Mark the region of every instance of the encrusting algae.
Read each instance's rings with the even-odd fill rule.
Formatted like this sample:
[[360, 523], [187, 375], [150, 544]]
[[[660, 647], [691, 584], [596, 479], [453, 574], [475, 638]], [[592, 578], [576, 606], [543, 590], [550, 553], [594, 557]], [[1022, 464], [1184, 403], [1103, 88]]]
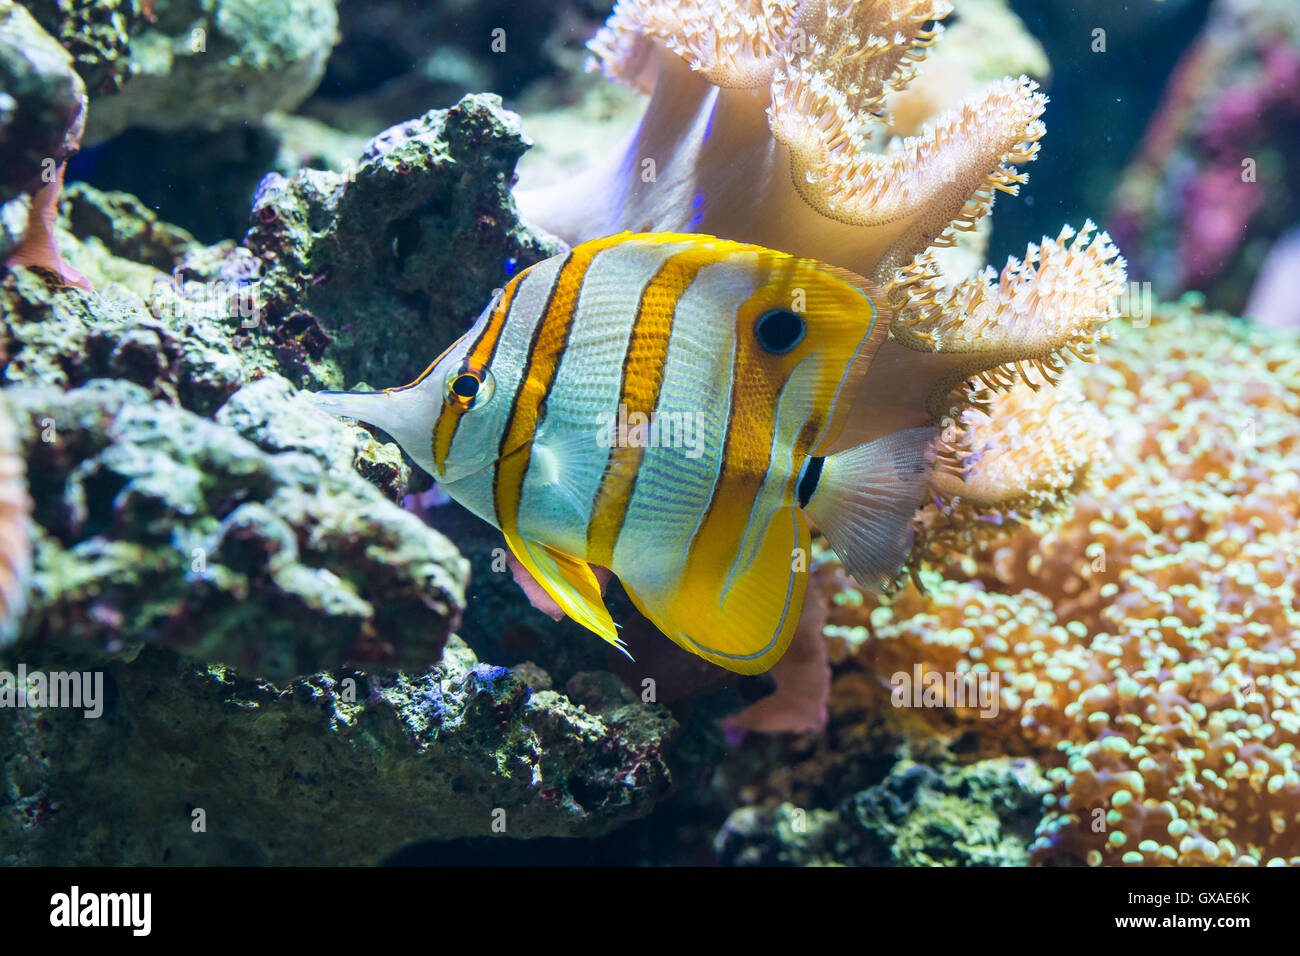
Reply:
[[[1110, 424], [1109, 457], [1090, 457], [1091, 488], [1070, 488], [1073, 512], [1031, 520], [1034, 495], [1023, 475], [1071, 475], [1079, 448], [1063, 430], [1039, 430], [1053, 440], [1034, 446], [1017, 426], [1027, 410], [996, 405], [994, 420], [968, 419], [961, 447], [979, 450], [970, 502], [942, 516], [935, 505], [918, 515], [918, 561], [926, 592], [910, 587], [885, 602], [861, 593], [830, 563], [816, 577], [831, 606], [826, 632], [840, 657], [849, 655], [883, 682], [911, 669], [996, 677], [1000, 707], [995, 717], [961, 705], [922, 710], [920, 716], [945, 730], [973, 733], [988, 751], [1031, 754], [1047, 766], [1054, 788], [1032, 852], [1041, 863], [1294, 865], [1300, 862], [1300, 612], [1295, 609], [1300, 576], [1300, 353], [1293, 340], [1181, 308], [1165, 307], [1149, 329], [1124, 329], [1077, 387]], [[1004, 499], [1021, 511], [1002, 525], [986, 519], [1005, 512]], [[1067, 429], [1078, 413], [1054, 417], [1055, 429]], [[1055, 402], [1078, 402], [1078, 396], [1056, 394]]]

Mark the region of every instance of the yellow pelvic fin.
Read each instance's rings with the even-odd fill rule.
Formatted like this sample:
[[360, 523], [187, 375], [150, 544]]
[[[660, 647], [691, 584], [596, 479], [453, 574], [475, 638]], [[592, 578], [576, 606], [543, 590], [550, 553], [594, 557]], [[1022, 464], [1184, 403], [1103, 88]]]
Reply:
[[773, 513], [748, 565], [737, 570], [727, 589], [728, 569], [720, 568], [694, 579], [681, 581], [673, 592], [661, 593], [637, 585], [635, 571], [619, 577], [637, 609], [679, 646], [725, 669], [745, 675], [766, 672], [785, 654], [799, 619], [807, 587], [811, 537], [802, 511], [788, 506]]
[[506, 533], [505, 538], [514, 555], [568, 616], [626, 654], [623, 641], [618, 637], [616, 627], [605, 605], [598, 581], [589, 564], [516, 534]]

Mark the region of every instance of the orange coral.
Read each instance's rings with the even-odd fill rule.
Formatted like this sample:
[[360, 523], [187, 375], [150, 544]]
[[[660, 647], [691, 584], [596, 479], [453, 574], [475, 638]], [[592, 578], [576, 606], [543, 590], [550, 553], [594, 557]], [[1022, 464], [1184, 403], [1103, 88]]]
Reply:
[[58, 209], [58, 201], [63, 181], [66, 163], [57, 167], [55, 179], [40, 188], [33, 194], [24, 235], [19, 245], [4, 262], [5, 267], [37, 267], [51, 271], [62, 284], [78, 287], [86, 291], [93, 291], [88, 279], [65, 262], [60, 252], [54, 230]]
[[31, 504], [26, 485], [26, 468], [13, 422], [6, 407], [0, 404], [0, 646], [13, 636], [26, 606], [26, 589], [31, 560]]
[[[1088, 456], [1095, 488], [1077, 488], [1073, 513], [1054, 522], [1021, 514], [1012, 531], [979, 520], [1003, 507], [992, 481], [993, 501], [972, 498], [941, 521], [936, 507], [919, 517], [928, 592], [909, 588], [887, 603], [862, 594], [840, 574], [824, 571], [818, 579], [833, 603], [827, 632], [881, 678], [917, 665], [928, 671], [997, 674], [1000, 713], [984, 719], [968, 707], [926, 711], [924, 718], [974, 733], [990, 748], [1034, 754], [1049, 767], [1055, 790], [1033, 851], [1039, 861], [1147, 864], [1175, 863], [1300, 864], [1300, 610], [1300, 351], [1294, 341], [1234, 323], [1167, 308], [1149, 329], [1126, 329], [1080, 387], [1114, 429], [1109, 461]], [[1009, 462], [1046, 475], [1071, 473], [1069, 440], [1039, 448], [1015, 448], [1017, 410], [985, 420], [971, 413], [952, 459], [980, 470], [1006, 446]], [[978, 446], [985, 456], [974, 462], [967, 453]]]

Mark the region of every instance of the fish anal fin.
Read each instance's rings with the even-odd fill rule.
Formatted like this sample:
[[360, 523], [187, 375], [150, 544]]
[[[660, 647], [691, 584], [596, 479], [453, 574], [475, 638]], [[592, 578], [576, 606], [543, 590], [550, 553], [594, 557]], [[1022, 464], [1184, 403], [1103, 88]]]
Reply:
[[618, 575], [635, 606], [662, 632], [681, 647], [725, 669], [744, 675], [767, 672], [784, 654], [795, 632], [807, 587], [810, 535], [804, 514], [793, 507], [778, 509], [770, 518], [750, 564], [734, 577], [728, 589], [723, 591], [726, 573], [698, 574], [681, 581], [675, 589], [660, 593], [638, 585], [635, 570]]

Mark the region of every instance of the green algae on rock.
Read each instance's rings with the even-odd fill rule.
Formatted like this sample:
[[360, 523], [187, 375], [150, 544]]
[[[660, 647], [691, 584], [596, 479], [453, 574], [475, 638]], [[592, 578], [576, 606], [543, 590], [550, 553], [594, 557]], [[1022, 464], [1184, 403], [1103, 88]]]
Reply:
[[511, 274], [560, 251], [556, 241], [520, 225], [510, 191], [516, 161], [528, 146], [517, 116], [503, 109], [498, 96], [468, 95], [450, 109], [433, 111], [371, 139], [350, 174], [305, 169], [288, 179], [273, 172], [264, 179], [255, 198], [246, 245], [263, 264], [260, 289], [267, 311], [266, 335], [271, 336], [290, 315], [303, 312], [318, 322], [331, 342], [324, 353], [342, 374], [304, 367], [296, 384], [317, 387], [364, 381], [392, 383], [412, 380], [439, 351], [459, 336]]
[[1033, 760], [997, 758], [966, 765], [945, 762], [934, 766], [902, 757], [881, 782], [848, 797], [834, 810], [803, 810], [787, 802], [769, 811], [748, 805], [733, 812], [715, 840], [715, 850], [724, 862], [742, 865], [783, 865], [1026, 866], [1035, 826], [1044, 813], [1042, 795], [1049, 787]]
[[237, 351], [219, 327], [182, 312], [165, 309], [154, 315], [141, 297], [120, 284], [111, 285], [101, 294], [52, 289], [34, 272], [19, 269], [0, 279], [0, 311], [9, 359], [2, 374], [5, 384], [45, 385], [68, 389], [98, 378], [121, 378], [147, 389], [147, 397], [163, 399], [201, 413], [211, 413], [238, 389], [255, 363], [251, 355]]
[[138, 33], [149, 23], [143, 12], [141, 0], [79, 0], [75, 4], [62, 0], [25, 0], [25, 4], [33, 15], [73, 57], [76, 68], [92, 95], [114, 92], [120, 88], [130, 70], [130, 43], [133, 35]]
[[1, 729], [0, 863], [84, 865], [129, 864], [376, 864], [415, 841], [472, 837], [598, 836], [649, 812], [671, 783], [661, 751], [677, 726], [664, 709], [634, 699], [609, 712], [593, 713], [551, 690], [533, 691], [512, 672], [482, 664], [454, 637], [441, 664], [430, 671], [395, 675], [345, 670], [317, 674], [280, 686], [248, 679], [219, 664], [196, 668], [166, 651], [145, 649], [134, 662], [106, 666], [111, 700], [100, 720], [83, 720], [80, 711], [21, 711]]
[[353, 459], [373, 455], [373, 442], [365, 432], [339, 425], [296, 400], [288, 383], [271, 375], [240, 390], [209, 420], [159, 401], [128, 381], [98, 380], [66, 393], [46, 388], [6, 388], [28, 456], [37, 527], [32, 600], [19, 638], [37, 646], [53, 644], [83, 658], [129, 652], [140, 643], [167, 646], [197, 660], [224, 662], [261, 677], [282, 680], [346, 662], [419, 667], [435, 663], [463, 608], [467, 565], [450, 542], [393, 503], [356, 473]]
[[239, 387], [263, 375], [294, 369], [319, 354], [286, 339], [287, 328], [263, 341], [254, 341], [251, 332], [259, 317], [256, 288], [257, 264], [247, 251], [230, 243], [205, 248], [184, 230], [162, 221], [131, 194], [101, 191], [77, 182], [66, 189], [56, 235], [70, 262], [87, 275], [98, 292], [53, 288], [38, 274], [20, 267], [0, 276], [0, 320], [7, 360], [0, 380], [7, 384], [41, 384], [70, 389], [95, 378], [123, 378], [145, 387], [152, 396], [209, 416]]
[[[334, 0], [156, 0], [151, 21], [118, 0], [94, 0], [88, 9], [72, 14], [60, 11], [46, 18], [63, 17], [59, 30], [78, 54], [78, 67], [92, 86], [92, 105], [85, 138], [88, 145], [102, 142], [130, 127], [171, 130], [193, 127], [235, 126], [260, 119], [272, 110], [292, 110], [316, 89], [337, 36], [337, 15]], [[88, 40], [84, 25], [98, 15], [100, 29]]]

